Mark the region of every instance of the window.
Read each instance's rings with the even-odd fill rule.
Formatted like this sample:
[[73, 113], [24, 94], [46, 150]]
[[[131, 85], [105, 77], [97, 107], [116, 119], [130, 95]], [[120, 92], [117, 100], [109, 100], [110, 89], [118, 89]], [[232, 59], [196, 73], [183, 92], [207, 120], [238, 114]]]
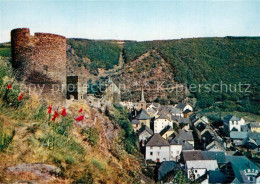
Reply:
[[251, 182], [255, 181], [254, 180], [254, 178], [249, 176], [248, 175], [248, 180]]
[[153, 152], [150, 152], [150, 155], [153, 155]]

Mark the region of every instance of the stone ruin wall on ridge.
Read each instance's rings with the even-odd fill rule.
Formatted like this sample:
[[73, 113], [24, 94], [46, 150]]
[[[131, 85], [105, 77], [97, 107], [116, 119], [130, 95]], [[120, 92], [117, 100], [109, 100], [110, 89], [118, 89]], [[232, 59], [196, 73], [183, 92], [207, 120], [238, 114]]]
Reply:
[[[43, 95], [54, 100], [65, 98], [65, 92], [66, 88], [61, 91], [61, 85], [66, 85], [66, 38], [62, 36], [53, 34], [45, 33], [35, 33], [34, 36], [30, 35], [30, 30], [27, 28], [19, 28], [11, 31], [12, 63], [13, 67], [16, 71], [17, 76], [16, 77], [20, 80], [30, 84], [44, 84], [45, 86]], [[56, 87], [57, 94], [53, 94], [51, 90], [52, 90], [54, 85], [60, 86], [60, 90]]]

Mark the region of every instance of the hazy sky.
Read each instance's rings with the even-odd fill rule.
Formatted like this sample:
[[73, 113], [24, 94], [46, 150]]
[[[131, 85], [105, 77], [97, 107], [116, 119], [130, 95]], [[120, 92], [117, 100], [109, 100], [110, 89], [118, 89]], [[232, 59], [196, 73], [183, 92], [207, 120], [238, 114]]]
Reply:
[[29, 27], [32, 33], [37, 32], [49, 32], [71, 37], [95, 39], [118, 39], [141, 40], [166, 39], [171, 39], [193, 37], [211, 37], [216, 36], [221, 37], [229, 35], [238, 36], [260, 36], [260, 0], [254, 1], [196, 1], [192, 0], [186, 1], [170, 1], [164, 0], [150, 1], [146, 0], [140, 1], [126, 0], [108, 1], [56, 0], [49, 1], [45, 0], [0, 0], [0, 27], [1, 31], [0, 38], [0, 42], [10, 41], [10, 31], [15, 28], [20, 27]]

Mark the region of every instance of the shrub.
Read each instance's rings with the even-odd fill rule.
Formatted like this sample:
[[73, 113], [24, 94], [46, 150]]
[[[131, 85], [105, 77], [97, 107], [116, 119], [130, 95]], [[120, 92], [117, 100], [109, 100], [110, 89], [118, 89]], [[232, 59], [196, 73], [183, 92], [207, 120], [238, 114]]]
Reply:
[[75, 157], [68, 156], [66, 157], [65, 158], [65, 162], [68, 164], [74, 164], [76, 162], [74, 158]]
[[103, 163], [101, 163], [97, 160], [95, 159], [93, 159], [91, 160], [93, 165], [97, 168], [100, 170], [98, 171], [104, 171], [105, 169], [105, 167], [101, 164]]
[[52, 123], [52, 128], [53, 126], [54, 131], [61, 135], [68, 136], [70, 128], [71, 128], [73, 124], [73, 120], [68, 117], [63, 117], [62, 121], [59, 123]]
[[98, 129], [94, 127], [95, 128], [90, 127], [88, 128], [86, 128], [82, 129], [81, 134], [85, 136], [84, 140], [87, 141], [88, 141], [88, 142], [91, 146], [95, 146], [98, 142], [99, 138], [99, 133]]
[[94, 180], [91, 173], [90, 172], [86, 172], [85, 174], [84, 172], [84, 175], [78, 179], [72, 182], [74, 184], [91, 184], [95, 181]]
[[7, 132], [3, 130], [0, 130], [0, 151], [2, 151], [9, 146], [9, 145], [12, 141], [15, 134], [15, 130], [10, 131], [12, 132]]
[[39, 121], [47, 119], [46, 118], [46, 107], [44, 105], [40, 105], [40, 107], [39, 105], [37, 109], [36, 107], [36, 109], [32, 115], [32, 117], [30, 117], [34, 120]]
[[71, 137], [67, 137], [59, 134], [57, 134], [51, 131], [43, 135], [43, 137], [39, 138], [39, 140], [43, 145], [44, 146], [51, 150], [55, 150], [63, 154], [73, 153], [82, 154], [84, 153], [84, 148], [72, 138]]
[[132, 126], [128, 118], [128, 114], [126, 110], [123, 107], [114, 105], [114, 107], [109, 114], [109, 116], [112, 121], [117, 123], [122, 129], [121, 135], [121, 139], [123, 140], [125, 150], [129, 153], [133, 154], [137, 147], [137, 137], [133, 130]]

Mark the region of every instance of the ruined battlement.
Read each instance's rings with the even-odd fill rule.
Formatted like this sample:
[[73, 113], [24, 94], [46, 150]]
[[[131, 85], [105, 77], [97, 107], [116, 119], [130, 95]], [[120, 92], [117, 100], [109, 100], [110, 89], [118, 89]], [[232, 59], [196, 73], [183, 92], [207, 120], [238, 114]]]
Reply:
[[66, 38], [63, 36], [47, 33], [35, 33], [34, 35], [30, 35], [30, 30], [27, 28], [20, 28], [11, 30], [11, 40], [12, 62], [13, 67], [16, 71], [18, 80], [30, 83], [51, 85], [54, 84], [66, 84]]
[[[19, 71], [20, 76], [19, 76], [21, 80], [30, 80], [29, 82], [34, 83], [38, 83], [43, 81], [31, 81], [30, 79], [35, 78], [37, 77], [30, 76], [35, 73], [43, 75], [51, 81], [61, 83], [65, 83], [66, 79], [66, 38], [62, 36], [48, 33], [35, 33], [34, 36], [30, 35], [30, 30], [27, 28], [19, 28], [11, 31], [12, 58], [13, 67]], [[41, 79], [39, 77], [36, 78]]]

